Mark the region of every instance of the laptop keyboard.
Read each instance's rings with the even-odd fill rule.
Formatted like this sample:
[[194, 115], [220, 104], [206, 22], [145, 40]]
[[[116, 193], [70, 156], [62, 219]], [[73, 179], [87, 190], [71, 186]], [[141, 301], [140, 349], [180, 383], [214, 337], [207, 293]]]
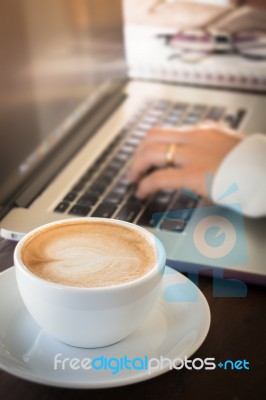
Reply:
[[[201, 104], [191, 105], [187, 103], [178, 103], [163, 99], [148, 102], [142, 105], [134, 117], [118, 135], [115, 139], [96, 161], [76, 183], [57, 206], [54, 211], [75, 216], [87, 216], [119, 219], [148, 227], [160, 226], [160, 229], [182, 232], [200, 200], [198, 196], [184, 191], [160, 191], [147, 200], [140, 200], [134, 196], [135, 187], [127, 182], [127, 171], [130, 160], [135, 150], [148, 131], [155, 126], [171, 128], [186, 124], [195, 124], [204, 119], [225, 122], [229, 127], [237, 129], [245, 114], [245, 110], [240, 109], [229, 112], [225, 108], [218, 106], [209, 107]], [[182, 210], [178, 217], [172, 220], [163, 218], [163, 212]], [[154, 213], [160, 213], [157, 221], [153, 217]]]

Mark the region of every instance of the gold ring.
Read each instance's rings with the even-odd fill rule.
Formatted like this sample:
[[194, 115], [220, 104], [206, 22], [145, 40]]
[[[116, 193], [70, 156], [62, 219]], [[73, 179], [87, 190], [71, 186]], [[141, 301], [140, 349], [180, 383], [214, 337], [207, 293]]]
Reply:
[[177, 145], [173, 143], [168, 146], [168, 147], [165, 154], [165, 160], [167, 165], [172, 165], [174, 164], [175, 154], [176, 156]]

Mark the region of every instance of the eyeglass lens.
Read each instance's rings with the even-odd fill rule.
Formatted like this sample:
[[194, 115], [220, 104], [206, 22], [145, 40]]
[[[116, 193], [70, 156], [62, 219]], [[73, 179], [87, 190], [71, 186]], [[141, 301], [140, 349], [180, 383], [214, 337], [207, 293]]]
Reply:
[[186, 31], [181, 31], [174, 35], [170, 38], [168, 43], [175, 51], [175, 56], [179, 57], [184, 58], [188, 61], [192, 61], [204, 57], [212, 52], [213, 52], [215, 43], [212, 34], [206, 31], [194, 30], [190, 30]]
[[251, 30], [249, 31], [244, 31], [238, 32], [233, 35], [233, 40], [234, 46], [237, 52], [244, 56], [252, 58], [261, 59], [266, 59], [266, 31], [260, 30]]

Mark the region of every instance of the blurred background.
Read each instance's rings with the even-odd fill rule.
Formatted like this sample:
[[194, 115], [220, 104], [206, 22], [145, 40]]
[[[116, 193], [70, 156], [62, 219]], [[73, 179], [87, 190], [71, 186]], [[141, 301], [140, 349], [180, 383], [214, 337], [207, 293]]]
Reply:
[[247, 5], [262, 8], [266, 7], [265, 0], [124, 0], [125, 18], [127, 24], [143, 24], [172, 27], [176, 28], [193, 27], [202, 27], [241, 6]]
[[266, 88], [266, 2], [261, 0], [124, 0], [125, 36], [127, 61], [129, 74], [132, 78], [139, 78], [182, 83], [194, 85], [221, 87], [265, 92]]

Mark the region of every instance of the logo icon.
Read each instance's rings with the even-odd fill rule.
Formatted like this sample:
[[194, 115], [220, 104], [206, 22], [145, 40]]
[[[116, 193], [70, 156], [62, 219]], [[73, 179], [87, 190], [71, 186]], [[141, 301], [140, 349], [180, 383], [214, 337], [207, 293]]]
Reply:
[[[212, 270], [213, 276], [213, 293], [215, 297], [245, 297], [247, 293], [247, 286], [241, 281], [230, 279], [224, 279], [224, 269], [229, 267], [232, 271], [235, 267], [247, 265], [248, 260], [244, 221], [240, 204], [230, 204], [230, 208], [227, 208], [210, 204], [206, 204], [205, 206], [188, 209], [173, 210], [162, 213], [157, 213], [153, 214], [154, 230], [155, 235], [162, 241], [166, 249], [167, 259], [171, 261], [170, 265], [182, 272], [187, 272], [191, 280], [197, 285], [198, 281], [198, 275], [201, 270]], [[228, 197], [238, 189], [234, 183], [222, 196], [223, 200]], [[174, 301], [174, 293], [178, 291], [170, 286], [168, 293], [165, 297]], [[185, 225], [185, 229], [181, 233], [174, 229], [164, 229], [165, 226], [171, 227], [177, 227], [181, 226], [181, 222]], [[188, 301], [195, 301], [190, 294]]]
[[194, 228], [193, 236], [193, 240], [195, 247], [203, 256], [213, 258], [215, 259], [224, 257], [230, 253], [233, 249], [236, 243], [237, 236], [235, 228], [229, 220], [221, 216], [215, 215], [211, 215], [203, 218]]

